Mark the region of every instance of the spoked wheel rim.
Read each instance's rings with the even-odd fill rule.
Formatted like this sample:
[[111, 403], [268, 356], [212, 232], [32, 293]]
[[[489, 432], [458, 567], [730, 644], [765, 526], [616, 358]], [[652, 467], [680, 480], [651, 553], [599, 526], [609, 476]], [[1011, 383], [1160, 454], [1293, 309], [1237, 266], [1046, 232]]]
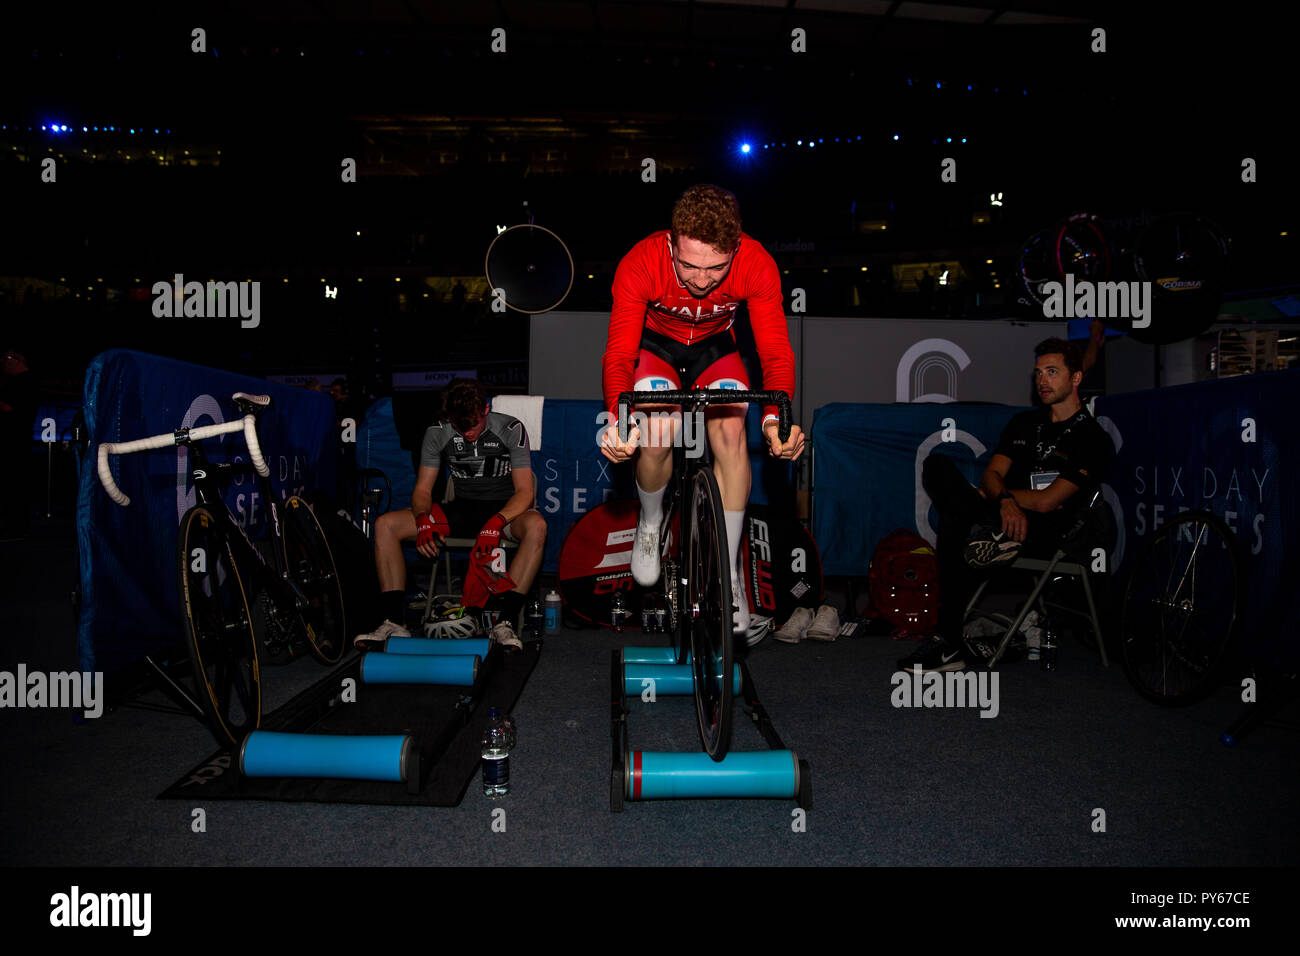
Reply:
[[1165, 705], [1189, 704], [1201, 699], [1214, 689], [1238, 629], [1243, 601], [1243, 581], [1231, 531], [1215, 516], [1201, 512], [1186, 512], [1158, 530], [1135, 563], [1126, 593], [1123, 627], [1123, 653], [1126, 672], [1140, 695]]
[[195, 508], [186, 514], [182, 528], [180, 564], [181, 596], [194, 681], [200, 702], [210, 718], [214, 735], [224, 743], [236, 743], [259, 725], [261, 712], [260, 675], [257, 640], [252, 627], [247, 597], [231, 551], [214, 516], [204, 508]]
[[306, 501], [295, 495], [285, 501], [283, 539], [285, 568], [298, 594], [307, 603], [298, 609], [298, 619], [312, 653], [324, 663], [338, 662], [346, 648], [346, 615], [338, 572], [322, 529]]
[[683, 610], [690, 630], [691, 657], [698, 722], [703, 748], [714, 761], [722, 761], [729, 747], [732, 712], [732, 602], [723, 511], [716, 479], [711, 470], [705, 469], [697, 473], [691, 489], [692, 500], [687, 567], [689, 581], [686, 606]]

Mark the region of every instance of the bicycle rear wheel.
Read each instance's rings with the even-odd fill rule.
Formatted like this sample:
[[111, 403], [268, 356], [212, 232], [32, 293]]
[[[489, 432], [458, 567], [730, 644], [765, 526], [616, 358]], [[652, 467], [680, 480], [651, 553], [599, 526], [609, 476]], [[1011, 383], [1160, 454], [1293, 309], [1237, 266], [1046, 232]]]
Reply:
[[307, 502], [298, 496], [292, 496], [285, 500], [282, 543], [285, 570], [298, 600], [297, 615], [313, 655], [324, 663], [330, 664], [338, 662], [346, 648], [347, 623], [341, 585], [336, 566], [322, 528]]
[[712, 469], [704, 468], [697, 472], [690, 489], [687, 604], [683, 610], [690, 630], [691, 658], [699, 728], [704, 749], [714, 761], [722, 761], [729, 747], [732, 712], [733, 629], [732, 600], [726, 531], [719, 489]]
[[235, 744], [260, 724], [261, 700], [258, 643], [253, 628], [246, 592], [221, 520], [204, 506], [195, 506], [183, 516], [179, 530], [178, 555], [180, 594], [188, 647], [198, 698], [209, 718], [212, 732], [220, 744]]
[[1121, 628], [1123, 662], [1127, 676], [1142, 697], [1164, 706], [1189, 705], [1205, 697], [1216, 687], [1237, 637], [1244, 604], [1244, 575], [1235, 536], [1219, 518], [1205, 511], [1188, 511], [1179, 514], [1158, 529], [1136, 559], [1126, 591]]

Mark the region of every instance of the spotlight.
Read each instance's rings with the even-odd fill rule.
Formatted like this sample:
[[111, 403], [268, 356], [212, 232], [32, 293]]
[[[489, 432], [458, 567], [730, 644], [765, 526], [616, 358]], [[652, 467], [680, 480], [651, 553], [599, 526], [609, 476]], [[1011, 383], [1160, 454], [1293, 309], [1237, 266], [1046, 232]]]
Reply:
[[751, 146], [747, 143], [743, 143], [740, 148], [741, 152], [744, 154], [748, 154], [751, 150]]

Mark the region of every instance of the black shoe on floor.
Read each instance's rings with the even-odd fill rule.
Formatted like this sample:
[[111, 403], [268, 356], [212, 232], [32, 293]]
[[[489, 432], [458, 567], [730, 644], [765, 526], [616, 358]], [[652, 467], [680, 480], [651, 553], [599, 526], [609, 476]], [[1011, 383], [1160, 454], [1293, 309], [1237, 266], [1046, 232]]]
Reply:
[[900, 670], [913, 671], [919, 666], [922, 673], [965, 670], [966, 666], [962, 650], [955, 647], [940, 637], [936, 636], [925, 642], [911, 655], [898, 661], [897, 665]]

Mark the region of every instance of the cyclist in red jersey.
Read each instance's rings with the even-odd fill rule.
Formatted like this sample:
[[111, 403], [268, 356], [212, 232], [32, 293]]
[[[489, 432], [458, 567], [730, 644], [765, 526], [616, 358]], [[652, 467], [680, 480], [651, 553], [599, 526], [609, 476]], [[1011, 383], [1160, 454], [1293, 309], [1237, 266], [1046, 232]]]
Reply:
[[[603, 362], [603, 390], [606, 406], [614, 416], [620, 391], [701, 387], [749, 389], [749, 381], [731, 332], [737, 306], [746, 301], [762, 369], [764, 390], [794, 391], [794, 361], [783, 308], [779, 269], [764, 247], [742, 232], [738, 204], [733, 194], [712, 184], [688, 188], [673, 208], [672, 227], [643, 239], [623, 258], [615, 274], [609, 334]], [[614, 463], [625, 461], [641, 448], [635, 467], [641, 508], [631, 564], [634, 579], [643, 586], [653, 586], [659, 578], [659, 539], [663, 494], [672, 472], [671, 452], [680, 424], [658, 416], [649, 418], [645, 440], [637, 427], [630, 428], [626, 443], [619, 440], [615, 423], [602, 434], [601, 451]], [[746, 404], [708, 406], [706, 427], [723, 504], [736, 605], [735, 632], [748, 631], [749, 614], [737, 562], [751, 480], [745, 430]], [[795, 461], [802, 453], [806, 439], [797, 424], [783, 444], [777, 434], [777, 409], [765, 407], [762, 431], [772, 456]], [[666, 406], [639, 407], [643, 411], [664, 411]]]

